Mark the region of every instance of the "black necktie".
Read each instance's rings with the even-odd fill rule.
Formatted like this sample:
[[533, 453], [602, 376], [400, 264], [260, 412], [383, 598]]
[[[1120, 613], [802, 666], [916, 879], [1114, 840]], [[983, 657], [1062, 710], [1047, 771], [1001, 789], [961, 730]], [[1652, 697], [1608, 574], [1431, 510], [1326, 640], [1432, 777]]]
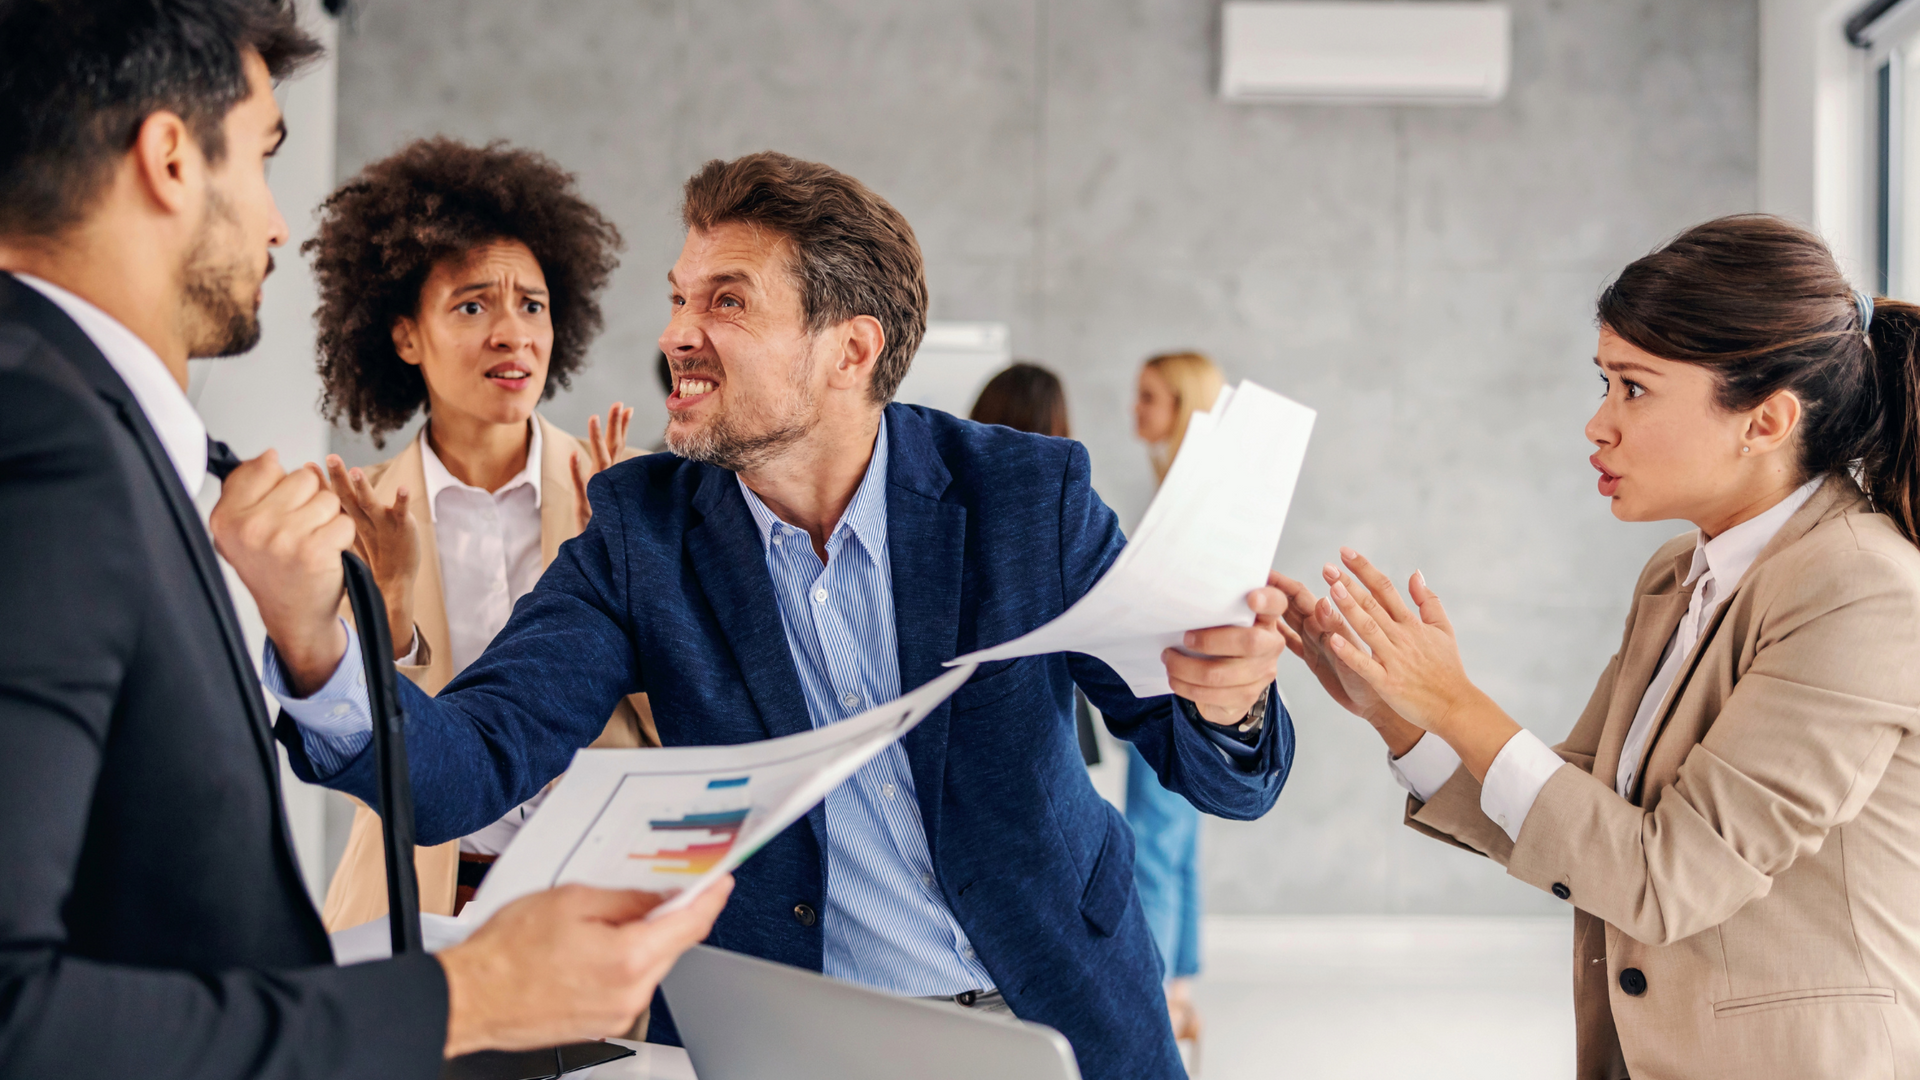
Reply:
[[207, 437], [207, 468], [221, 483], [241, 464], [241, 460], [234, 453], [226, 443]]

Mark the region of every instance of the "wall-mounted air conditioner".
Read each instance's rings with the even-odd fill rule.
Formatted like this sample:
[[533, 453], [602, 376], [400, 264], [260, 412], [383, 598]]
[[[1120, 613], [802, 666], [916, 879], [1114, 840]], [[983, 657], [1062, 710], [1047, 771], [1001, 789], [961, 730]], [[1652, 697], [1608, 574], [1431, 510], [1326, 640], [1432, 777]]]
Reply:
[[1221, 95], [1228, 101], [1387, 104], [1465, 104], [1498, 102], [1507, 90], [1510, 64], [1510, 12], [1505, 2], [1427, 0], [1227, 0], [1222, 13]]

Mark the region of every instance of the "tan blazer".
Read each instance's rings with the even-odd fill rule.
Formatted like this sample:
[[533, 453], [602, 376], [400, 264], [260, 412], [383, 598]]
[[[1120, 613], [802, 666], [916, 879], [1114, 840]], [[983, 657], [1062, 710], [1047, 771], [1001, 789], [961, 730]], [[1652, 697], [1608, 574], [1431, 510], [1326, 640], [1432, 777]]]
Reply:
[[[1782, 528], [1711, 620], [1661, 708], [1631, 802], [1616, 795], [1613, 780], [1637, 706], [1691, 597], [1683, 582], [1696, 544], [1692, 533], [1664, 545], [1642, 573], [1620, 647], [1559, 753], [1568, 761], [1543, 787], [1515, 844], [1479, 811], [1479, 786], [1463, 767], [1425, 805], [1409, 800], [1410, 826], [1496, 859], [1510, 875], [1570, 900], [1573, 906], [1578, 1075], [1584, 1080], [1696, 1078], [1886, 1078], [1920, 1076], [1920, 552], [1868, 506], [1850, 481], [1829, 480]], [[1639, 996], [1622, 989], [1627, 968], [1645, 980]]]
[[[402, 483], [415, 495], [410, 505], [421, 540], [421, 561], [415, 596], [415, 620], [421, 636], [423, 665], [399, 665], [397, 670], [429, 694], [435, 694], [453, 678], [437, 546], [428, 504], [421, 446], [425, 427], [398, 456], [365, 470], [376, 493], [387, 502]], [[386, 880], [379, 817], [363, 804], [357, 806], [348, 842], [331, 883], [323, 910], [323, 920], [330, 933], [386, 916]], [[549, 565], [561, 543], [577, 534], [575, 498], [569, 472], [574, 451], [589, 461], [586, 445], [539, 417], [542, 435], [541, 488], [541, 566]], [[458, 841], [415, 849], [421, 912], [451, 915], [454, 906], [458, 871]], [[644, 693], [623, 699], [593, 747], [659, 746]]]

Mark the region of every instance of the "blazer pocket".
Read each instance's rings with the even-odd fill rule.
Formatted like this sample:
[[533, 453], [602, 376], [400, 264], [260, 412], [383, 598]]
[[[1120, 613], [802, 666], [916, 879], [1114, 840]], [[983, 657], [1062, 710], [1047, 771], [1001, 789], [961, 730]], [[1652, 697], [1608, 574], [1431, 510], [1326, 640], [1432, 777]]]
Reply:
[[1108, 806], [1105, 814], [1107, 825], [1106, 833], [1083, 892], [1079, 911], [1091, 928], [1102, 937], [1112, 937], [1117, 931], [1133, 896], [1134, 839], [1130, 828], [1115, 810]]
[[954, 713], [967, 712], [996, 704], [1015, 694], [1032, 686], [1042, 666], [1033, 658], [1018, 658], [1005, 663], [996, 670], [978, 672], [955, 692], [952, 698]]
[[1865, 986], [1860, 987], [1830, 987], [1803, 989], [1722, 1001], [1714, 1004], [1715, 1018], [1728, 1018], [1792, 1006], [1827, 1004], [1854, 1004], [1897, 1005], [1897, 993], [1889, 988]]

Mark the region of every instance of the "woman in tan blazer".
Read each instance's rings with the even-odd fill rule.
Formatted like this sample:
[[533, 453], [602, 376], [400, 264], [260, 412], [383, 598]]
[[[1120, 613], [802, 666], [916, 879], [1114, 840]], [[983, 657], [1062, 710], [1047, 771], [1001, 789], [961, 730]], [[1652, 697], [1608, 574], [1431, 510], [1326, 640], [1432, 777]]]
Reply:
[[1579, 1074], [1583, 1079], [1911, 1077], [1920, 1066], [1920, 548], [1920, 308], [1855, 293], [1817, 237], [1775, 218], [1744, 215], [1703, 224], [1628, 267], [1600, 298], [1598, 358], [1607, 396], [1587, 427], [1601, 492], [1622, 521], [1684, 519], [1697, 527], [1657, 551], [1637, 582], [1621, 645], [1567, 739], [1549, 750], [1468, 680], [1441, 601], [1416, 571], [1405, 603], [1386, 576], [1348, 548], [1325, 571], [1331, 602], [1286, 579], [1295, 649], [1339, 703], [1373, 723], [1389, 747], [1414, 829], [1498, 861], [1510, 875], [1572, 904]]
[[[366, 168], [325, 203], [320, 233], [308, 244], [321, 280], [321, 365], [328, 416], [380, 438], [425, 408], [429, 419], [399, 455], [370, 469], [347, 469], [336, 455], [328, 460], [330, 483], [357, 525], [357, 544], [385, 594], [399, 671], [435, 694], [478, 655], [565, 542], [579, 533], [590, 516], [585, 480], [623, 457], [630, 410], [614, 405], [603, 434], [594, 418], [582, 443], [535, 414], [535, 406], [576, 371], [601, 320], [596, 298], [613, 265], [618, 232], [573, 192], [572, 178], [541, 156], [496, 145], [479, 149], [446, 140], [422, 140]], [[415, 852], [423, 912], [453, 915], [532, 807], [530, 802], [479, 834]], [[378, 815], [362, 805], [328, 892], [322, 918], [333, 931], [386, 915], [386, 885]], [[659, 745], [643, 694], [622, 701], [594, 746]]]

